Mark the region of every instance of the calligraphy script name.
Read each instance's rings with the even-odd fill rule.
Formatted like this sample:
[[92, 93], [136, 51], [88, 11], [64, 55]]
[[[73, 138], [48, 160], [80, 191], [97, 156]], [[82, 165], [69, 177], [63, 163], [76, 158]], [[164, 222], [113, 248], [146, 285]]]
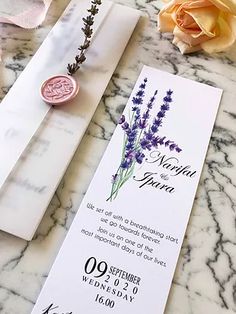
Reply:
[[190, 165], [180, 165], [179, 163], [179, 159], [175, 157], [169, 157], [165, 155], [163, 155], [158, 151], [154, 151], [150, 153], [149, 158], [145, 161], [148, 163], [156, 163], [158, 167], [162, 167], [163, 169], [171, 171], [170, 176], [177, 176], [182, 175], [187, 177], [192, 178], [196, 175], [196, 171], [194, 170], [195, 171], [192, 170]]
[[[157, 151], [152, 151], [146, 161], [146, 162], [152, 164], [156, 164], [158, 168], [161, 167], [163, 171], [168, 171], [168, 173], [163, 173], [159, 174], [156, 172], [145, 172], [141, 177], [133, 176], [134, 180], [139, 182], [139, 188], [143, 188], [144, 186], [148, 186], [170, 193], [175, 193], [175, 188], [168, 184], [168, 176], [184, 176], [189, 178], [193, 178], [197, 172], [192, 170], [190, 165], [181, 165], [178, 158], [174, 157], [169, 157], [165, 155], [161, 154], [161, 152]], [[160, 182], [160, 177], [161, 179], [165, 178], [165, 182]]]

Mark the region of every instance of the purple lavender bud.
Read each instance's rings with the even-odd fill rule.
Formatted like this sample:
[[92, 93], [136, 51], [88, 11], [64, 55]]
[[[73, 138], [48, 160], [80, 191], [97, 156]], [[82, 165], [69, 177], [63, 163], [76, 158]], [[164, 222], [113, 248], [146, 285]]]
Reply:
[[139, 90], [136, 95], [136, 96], [141, 97], [145, 96], [144, 95], [144, 90]]
[[146, 132], [145, 135], [147, 140], [152, 140], [153, 136], [153, 133], [149, 131], [150, 132]]
[[122, 125], [122, 129], [125, 130], [125, 131], [129, 129], [129, 123], [128, 122], [124, 122]]
[[173, 92], [172, 90], [168, 90], [167, 93], [168, 96], [171, 96]]
[[118, 174], [114, 174], [116, 175], [112, 175], [112, 183], [115, 183], [118, 179]]
[[158, 129], [158, 127], [157, 126], [153, 124], [151, 127], [151, 131], [154, 133], [156, 133]]
[[182, 149], [177, 146], [175, 149], [179, 154], [182, 150]]
[[139, 123], [139, 128], [141, 129], [145, 129], [147, 124], [146, 125], [146, 121], [145, 120], [141, 120]]
[[162, 145], [164, 144], [164, 141], [166, 137], [165, 136], [161, 138], [159, 138], [159, 144]]
[[172, 102], [172, 100], [171, 96], [165, 96], [163, 100], [166, 102]]
[[135, 154], [135, 152], [131, 149], [127, 151], [125, 155], [125, 158], [132, 160], [134, 158]]
[[134, 123], [132, 127], [133, 132], [135, 130], [136, 131], [138, 127], [138, 124], [136, 123]]
[[143, 149], [147, 149], [146, 148], [149, 143], [149, 141], [144, 138], [144, 139], [141, 140], [140, 144]]
[[155, 148], [156, 147], [159, 145], [163, 145], [164, 143], [164, 141], [166, 137], [164, 137], [166, 136], [162, 137], [157, 136], [152, 139], [152, 144]]
[[137, 153], [136, 151], [135, 158], [137, 162], [137, 163], [142, 164], [143, 160], [145, 156], [142, 152], [138, 151]]
[[157, 115], [157, 117], [161, 119], [161, 118], [165, 117], [165, 112], [163, 111], [159, 111]]
[[169, 146], [170, 142], [168, 139], [165, 143], [165, 147]]
[[137, 134], [137, 131], [135, 130], [131, 130], [131, 133], [130, 131], [129, 137], [130, 137], [133, 138], [131, 137], [135, 138]]
[[132, 102], [134, 102], [132, 103], [136, 105], [140, 105], [144, 102], [143, 101], [142, 97], [133, 97]]
[[144, 138], [144, 139], [141, 140], [140, 144], [143, 150], [147, 149], [150, 150], [152, 145], [151, 144], [149, 140], [148, 142], [148, 140]]
[[134, 119], [134, 123], [136, 123], [140, 118], [140, 108], [137, 108]]
[[143, 114], [142, 118], [145, 120], [149, 118], [149, 112], [147, 111]]
[[174, 150], [176, 146], [174, 143], [169, 146], [170, 151]]
[[159, 138], [158, 137], [154, 137], [151, 142], [152, 142], [153, 147], [157, 148], [156, 147], [158, 146], [159, 142]]
[[153, 97], [155, 96], [151, 97], [150, 102], [148, 104], [148, 108], [151, 107], [152, 107], [152, 103], [155, 101], [155, 97]]
[[134, 143], [130, 142], [126, 145], [126, 150], [132, 150], [134, 147]]
[[147, 78], [145, 78], [144, 81], [144, 83], [141, 83], [139, 87], [141, 89], [145, 89], [146, 88]]
[[134, 144], [135, 140], [135, 137], [131, 136], [133, 137], [129, 136], [127, 140], [128, 140], [128, 143]]
[[127, 135], [128, 136], [129, 136], [131, 132], [132, 132], [130, 128], [126, 129], [125, 131]]
[[131, 151], [127, 152], [127, 158], [131, 159], [132, 161], [134, 159], [135, 155], [135, 151], [133, 150], [129, 150]]
[[168, 104], [164, 104], [161, 106], [161, 110], [164, 111], [168, 111], [170, 107], [169, 106]]
[[124, 159], [126, 160], [122, 161], [121, 166], [121, 168], [126, 169], [128, 169], [132, 164], [132, 160], [128, 158], [129, 159]]
[[155, 117], [153, 124], [154, 125], [158, 127], [159, 127], [163, 124], [162, 123], [161, 119], [156, 119]]
[[122, 114], [118, 122], [118, 124], [123, 124], [125, 121], [125, 116]]

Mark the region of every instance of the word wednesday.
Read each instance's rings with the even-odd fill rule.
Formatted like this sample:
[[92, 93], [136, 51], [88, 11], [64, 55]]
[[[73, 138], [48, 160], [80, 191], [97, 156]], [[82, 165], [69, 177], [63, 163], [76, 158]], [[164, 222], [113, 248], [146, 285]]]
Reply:
[[99, 281], [95, 280], [94, 279], [87, 276], [83, 276], [82, 278], [83, 282], [96, 288], [104, 291], [119, 298], [131, 303], [133, 302], [135, 298], [131, 295], [127, 293], [123, 290], [119, 290], [111, 286], [104, 283], [100, 283]]

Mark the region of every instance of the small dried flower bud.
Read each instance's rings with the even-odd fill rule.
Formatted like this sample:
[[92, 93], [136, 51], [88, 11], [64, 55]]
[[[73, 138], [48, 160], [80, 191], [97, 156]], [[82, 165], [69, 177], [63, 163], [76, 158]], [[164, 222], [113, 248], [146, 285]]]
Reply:
[[81, 65], [86, 59], [85, 55], [83, 54], [79, 57], [78, 61]]
[[90, 13], [94, 16], [95, 15], [99, 12], [99, 9], [94, 5], [92, 5], [90, 9], [87, 11]]
[[88, 16], [85, 18], [83, 18], [84, 23], [90, 26], [92, 26], [94, 22], [94, 17], [92, 16]]
[[77, 49], [81, 50], [85, 50], [89, 47], [90, 43], [90, 41], [85, 41], [83, 45], [82, 45]]

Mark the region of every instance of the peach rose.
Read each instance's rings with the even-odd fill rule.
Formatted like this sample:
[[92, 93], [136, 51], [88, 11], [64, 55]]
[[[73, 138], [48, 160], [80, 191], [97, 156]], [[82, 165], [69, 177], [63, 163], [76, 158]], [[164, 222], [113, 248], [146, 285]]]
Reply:
[[236, 0], [171, 0], [160, 12], [158, 15], [158, 29], [162, 32], [172, 32], [174, 35], [173, 43], [180, 49], [181, 53], [191, 53], [202, 49], [209, 53], [218, 52], [225, 50], [235, 42], [236, 36]]

